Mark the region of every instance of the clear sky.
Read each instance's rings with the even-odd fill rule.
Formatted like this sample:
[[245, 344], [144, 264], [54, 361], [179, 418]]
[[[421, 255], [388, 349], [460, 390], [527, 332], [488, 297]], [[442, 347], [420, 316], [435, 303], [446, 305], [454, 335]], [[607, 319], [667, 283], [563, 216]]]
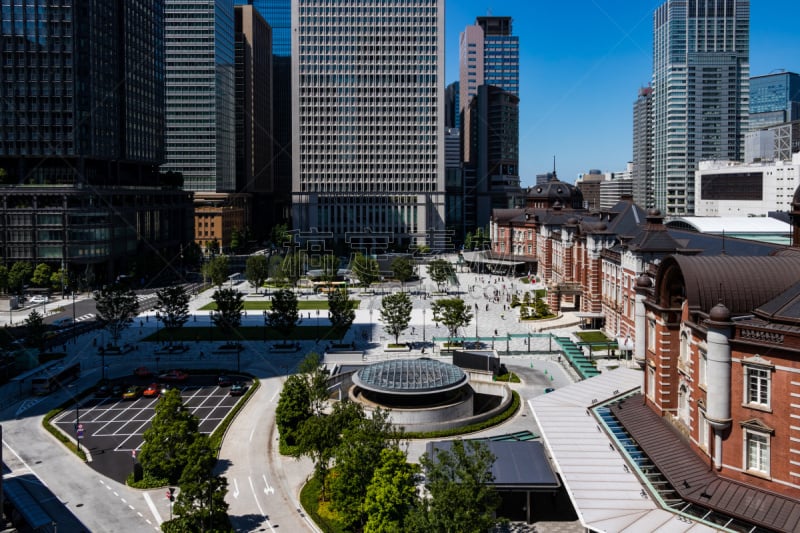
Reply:
[[[652, 74], [652, 13], [663, 0], [506, 0], [502, 1], [446, 0], [446, 84], [458, 80], [458, 44], [460, 32], [480, 15], [512, 16], [514, 33], [520, 37], [520, 171], [523, 186], [533, 185], [536, 174], [551, 171], [555, 154], [559, 179], [573, 183], [579, 173], [595, 168], [604, 171], [622, 171], [632, 156], [632, 107], [640, 87], [648, 85]], [[779, 68], [800, 73], [800, 0], [751, 0], [750, 73], [762, 76]]]

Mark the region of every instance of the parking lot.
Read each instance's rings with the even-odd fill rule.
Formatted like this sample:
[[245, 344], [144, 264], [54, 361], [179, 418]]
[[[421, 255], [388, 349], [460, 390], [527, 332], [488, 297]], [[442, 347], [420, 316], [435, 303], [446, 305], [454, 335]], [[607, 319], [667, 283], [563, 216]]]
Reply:
[[[90, 397], [80, 403], [79, 408], [66, 410], [52, 421], [60, 430], [74, 438], [76, 434], [76, 422], [81, 423], [83, 430], [81, 444], [91, 455], [90, 466], [98, 472], [122, 483], [132, 471], [134, 462], [134, 451], [140, 449], [143, 443], [143, 433], [150, 425], [158, 398], [141, 396], [133, 400], [124, 400], [117, 395], [106, 397]], [[241, 398], [229, 395], [230, 386], [219, 387], [216, 375], [190, 376], [185, 382], [172, 384], [181, 391], [184, 405], [199, 419], [199, 431], [208, 435], [215, 430]], [[124, 380], [129, 385], [140, 385], [144, 387], [157, 379], [131, 378]], [[231, 375], [233, 381], [243, 381], [249, 384], [250, 380], [243, 376]]]

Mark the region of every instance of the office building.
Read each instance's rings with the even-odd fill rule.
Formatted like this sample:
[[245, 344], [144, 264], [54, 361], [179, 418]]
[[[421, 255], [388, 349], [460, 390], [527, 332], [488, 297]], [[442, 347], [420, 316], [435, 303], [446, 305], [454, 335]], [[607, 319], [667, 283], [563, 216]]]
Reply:
[[783, 123], [800, 120], [800, 75], [792, 72], [781, 72], [760, 76], [755, 76], [750, 79], [749, 120], [749, 130], [761, 129]]
[[199, 192], [232, 192], [236, 191], [235, 170], [235, 144], [234, 13], [232, 0], [197, 1], [189, 0], [165, 0], [166, 80], [166, 161], [161, 169], [183, 173], [184, 189]]
[[694, 213], [694, 175], [698, 162], [704, 160], [742, 160], [744, 147], [744, 133], [747, 127], [749, 104], [749, 0], [667, 0], [654, 13], [653, 130], [654, 204], [668, 216]]
[[273, 210], [276, 222], [283, 223], [289, 222], [291, 216], [292, 160], [292, 113], [291, 109], [292, 97], [291, 64], [292, 47], [291, 38], [291, 0], [237, 0], [238, 4], [249, 4], [254, 6], [271, 28], [272, 39], [272, 167], [275, 189], [273, 195]]
[[599, 184], [599, 207], [600, 211], [612, 209], [622, 198], [633, 196], [633, 163], [629, 162], [623, 171], [607, 173], [604, 181]]
[[459, 53], [460, 69], [459, 104], [461, 112], [468, 107], [472, 98], [477, 95], [478, 89], [481, 85], [493, 85], [519, 97], [519, 37], [512, 34], [512, 17], [501, 17], [487, 16], [477, 17], [474, 25], [467, 26], [460, 36]]
[[460, 105], [460, 83], [457, 81], [447, 85], [445, 92], [445, 127], [460, 129], [461, 127], [461, 118], [460, 114], [461, 110]]
[[604, 173], [596, 169], [592, 169], [587, 173], [583, 174], [576, 179], [575, 185], [581, 193], [583, 197], [583, 208], [593, 211], [600, 209], [600, 184], [605, 181], [607, 177]]
[[298, 0], [292, 3], [292, 67], [293, 161], [293, 228], [329, 232], [338, 241], [366, 240], [391, 239], [394, 247], [423, 242], [436, 247], [435, 241], [444, 234], [444, 2], [440, 0], [399, 0], [390, 4], [376, 1], [333, 3], [310, 0]]
[[800, 121], [779, 124], [748, 132], [745, 136], [745, 163], [749, 163], [761, 161], [790, 161], [795, 153], [800, 151]]
[[465, 188], [463, 168], [461, 158], [461, 141], [459, 128], [445, 128], [445, 178], [446, 198], [445, 221], [448, 234], [455, 242], [463, 243], [466, 233], [465, 227], [466, 223], [465, 212]]
[[274, 195], [276, 188], [274, 181], [272, 148], [272, 54], [271, 29], [254, 7], [249, 5], [236, 5], [235, 11], [236, 111], [236, 191], [252, 194], [252, 218], [236, 229], [249, 228], [249, 237], [259, 241], [264, 240], [269, 233], [270, 228], [279, 220], [279, 213], [274, 207]]
[[0, 170], [0, 262], [9, 267], [17, 261], [49, 264], [53, 270], [65, 269], [70, 289], [114, 280], [117, 274], [135, 269], [141, 278], [164, 269], [164, 258], [172, 259], [191, 238], [191, 195], [178, 190], [175, 178], [160, 176], [157, 169], [164, 156], [164, 63], [163, 44], [164, 12], [162, 2], [135, 0], [106, 0], [97, 2], [97, 9], [85, 10], [69, 2], [2, 0], [0, 4], [4, 43], [0, 51]]
[[653, 189], [653, 123], [652, 106], [653, 100], [651, 87], [643, 87], [639, 89], [638, 97], [633, 106], [633, 162], [632, 171], [633, 199], [637, 205], [647, 208], [654, 206]]

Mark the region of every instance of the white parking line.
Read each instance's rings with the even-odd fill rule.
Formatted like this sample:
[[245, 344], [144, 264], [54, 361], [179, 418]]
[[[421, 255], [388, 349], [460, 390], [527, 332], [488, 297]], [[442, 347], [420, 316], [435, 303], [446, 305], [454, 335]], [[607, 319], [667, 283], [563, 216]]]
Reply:
[[143, 494], [145, 502], [153, 515], [155, 519], [157, 524], [161, 524], [163, 521], [155, 505], [150, 496], [148, 492], [144, 492]]

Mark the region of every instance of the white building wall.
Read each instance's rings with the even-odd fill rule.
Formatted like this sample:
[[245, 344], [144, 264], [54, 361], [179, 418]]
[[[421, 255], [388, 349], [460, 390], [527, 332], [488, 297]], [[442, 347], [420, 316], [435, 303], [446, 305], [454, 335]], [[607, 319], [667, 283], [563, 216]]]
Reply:
[[[767, 216], [769, 211], [791, 211], [791, 203], [795, 192], [800, 184], [800, 153], [795, 153], [791, 161], [742, 164], [724, 161], [700, 161], [697, 174], [698, 178], [695, 183], [696, 216]], [[729, 174], [739, 174], [746, 172], [762, 172], [762, 184], [761, 199], [745, 200], [737, 200], [707, 199], [702, 197], [702, 189], [703, 177], [711, 175], [723, 176]]]

